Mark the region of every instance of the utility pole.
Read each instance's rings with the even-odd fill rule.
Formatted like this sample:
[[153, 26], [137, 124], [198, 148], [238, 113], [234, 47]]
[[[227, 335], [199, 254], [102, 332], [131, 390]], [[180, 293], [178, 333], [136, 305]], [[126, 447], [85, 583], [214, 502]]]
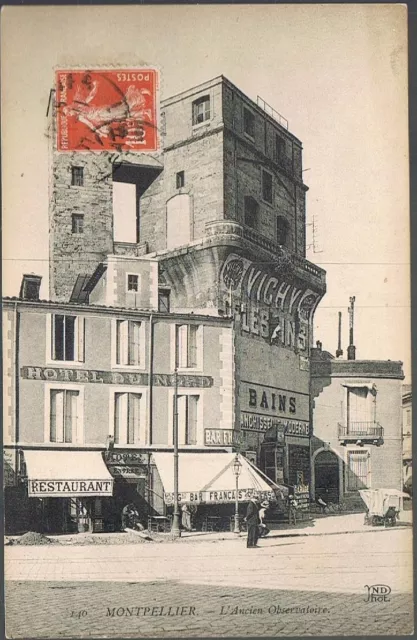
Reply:
[[174, 455], [174, 509], [172, 526], [171, 531], [172, 538], [177, 538], [181, 536], [180, 525], [180, 518], [178, 496], [179, 461], [178, 444], [178, 372], [176, 366], [174, 374], [174, 416], [173, 433]]

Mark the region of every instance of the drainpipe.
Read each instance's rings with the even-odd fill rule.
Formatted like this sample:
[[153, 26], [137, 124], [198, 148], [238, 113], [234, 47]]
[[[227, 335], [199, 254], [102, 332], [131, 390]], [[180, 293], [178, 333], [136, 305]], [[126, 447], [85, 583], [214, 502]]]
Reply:
[[154, 339], [153, 330], [154, 326], [153, 321], [153, 315], [151, 312], [149, 320], [149, 351], [148, 355], [149, 363], [148, 394], [148, 404], [149, 408], [148, 413], [148, 434], [149, 444], [152, 444], [153, 415], [153, 373]]
[[14, 338], [13, 361], [13, 365], [15, 377], [14, 399], [15, 429], [14, 427], [15, 435], [15, 477], [17, 477], [20, 472], [20, 455], [18, 445], [20, 439], [19, 422], [19, 361], [18, 356], [20, 324], [20, 315], [17, 309], [17, 302], [14, 303], [14, 329], [15, 333]]

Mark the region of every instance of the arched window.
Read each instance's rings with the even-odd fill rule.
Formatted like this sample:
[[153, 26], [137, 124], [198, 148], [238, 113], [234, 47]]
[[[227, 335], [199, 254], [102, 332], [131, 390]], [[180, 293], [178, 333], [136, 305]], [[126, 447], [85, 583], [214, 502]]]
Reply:
[[258, 211], [258, 203], [254, 198], [250, 196], [246, 196], [244, 199], [244, 219], [245, 225], [255, 229], [257, 225]]
[[188, 244], [191, 239], [191, 222], [190, 217], [191, 211], [190, 202], [190, 198], [188, 194], [183, 194], [172, 197], [167, 203], [167, 249], [173, 249]]
[[282, 245], [286, 245], [288, 240], [289, 228], [289, 224], [286, 218], [278, 215], [276, 223], [276, 240], [277, 244]]

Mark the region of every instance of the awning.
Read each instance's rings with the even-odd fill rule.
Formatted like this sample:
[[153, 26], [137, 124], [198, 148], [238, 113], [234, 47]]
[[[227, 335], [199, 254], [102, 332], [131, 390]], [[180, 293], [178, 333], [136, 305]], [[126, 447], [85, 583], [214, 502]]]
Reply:
[[[235, 502], [236, 492], [236, 477], [234, 473], [233, 464], [236, 457], [234, 453], [179, 453], [179, 501], [183, 503], [210, 503], [214, 504]], [[239, 455], [239, 460], [242, 466], [238, 481], [238, 500], [242, 502], [249, 501], [253, 496], [262, 499], [274, 498], [274, 494], [271, 488], [252, 465], [248, 462], [244, 456]], [[172, 453], [158, 453], [153, 453], [153, 458], [159, 472], [164, 489], [165, 502], [169, 505], [173, 503], [174, 495], [174, 458]]]
[[51, 451], [51, 450], [24, 451], [28, 481], [28, 497], [68, 497], [113, 496], [113, 480], [103, 460], [102, 453], [98, 451]]

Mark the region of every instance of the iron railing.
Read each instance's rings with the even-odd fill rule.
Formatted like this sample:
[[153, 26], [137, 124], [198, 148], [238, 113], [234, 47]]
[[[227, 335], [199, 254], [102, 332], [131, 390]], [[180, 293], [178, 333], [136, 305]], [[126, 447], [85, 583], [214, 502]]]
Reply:
[[350, 422], [349, 425], [339, 423], [338, 426], [339, 439], [349, 439], [354, 440], [367, 438], [368, 439], [382, 439], [384, 434], [384, 429], [378, 422], [372, 421], [366, 421], [364, 422]]

